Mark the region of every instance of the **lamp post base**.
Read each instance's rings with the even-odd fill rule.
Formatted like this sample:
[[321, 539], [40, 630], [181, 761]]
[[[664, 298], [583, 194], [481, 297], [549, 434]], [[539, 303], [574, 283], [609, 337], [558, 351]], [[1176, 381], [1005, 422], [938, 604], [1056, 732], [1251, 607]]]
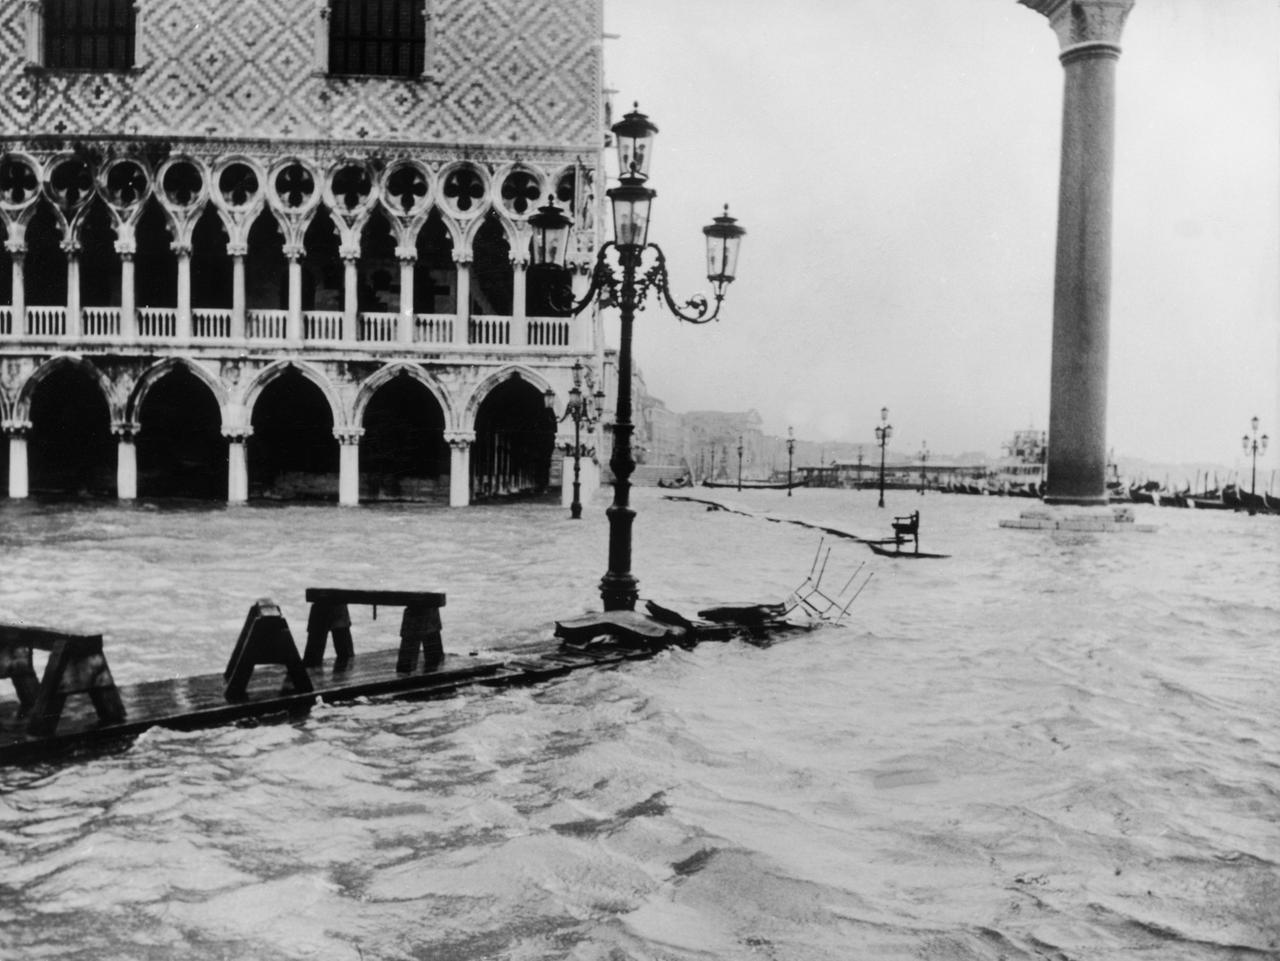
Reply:
[[605, 611], [634, 610], [638, 599], [638, 579], [632, 574], [615, 574], [610, 572], [603, 577], [600, 583], [600, 591]]

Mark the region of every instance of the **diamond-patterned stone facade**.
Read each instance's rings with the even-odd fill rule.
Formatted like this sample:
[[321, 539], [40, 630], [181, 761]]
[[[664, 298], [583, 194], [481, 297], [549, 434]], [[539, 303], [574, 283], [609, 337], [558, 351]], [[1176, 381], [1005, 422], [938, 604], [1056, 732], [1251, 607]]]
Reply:
[[317, 71], [316, 37], [320, 16], [317, 0], [142, 0], [138, 19], [137, 68], [126, 73], [26, 70], [26, 6], [17, 2], [0, 2], [0, 138], [120, 136], [142, 138], [413, 144], [465, 144], [491, 148], [527, 145], [579, 153], [600, 147], [602, 0], [429, 0], [427, 71], [422, 78], [334, 77]]

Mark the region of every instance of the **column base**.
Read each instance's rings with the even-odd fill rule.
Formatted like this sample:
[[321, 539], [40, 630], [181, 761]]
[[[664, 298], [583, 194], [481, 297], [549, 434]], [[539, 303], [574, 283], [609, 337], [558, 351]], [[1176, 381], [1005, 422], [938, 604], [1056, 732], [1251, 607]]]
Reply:
[[1049, 505], [1023, 511], [1019, 518], [999, 521], [999, 527], [1028, 530], [1050, 530], [1107, 533], [1154, 532], [1158, 526], [1151, 524], [1139, 524], [1135, 522], [1133, 508], [1128, 506], [1086, 506], [1072, 505], [1068, 510], [1062, 505]]

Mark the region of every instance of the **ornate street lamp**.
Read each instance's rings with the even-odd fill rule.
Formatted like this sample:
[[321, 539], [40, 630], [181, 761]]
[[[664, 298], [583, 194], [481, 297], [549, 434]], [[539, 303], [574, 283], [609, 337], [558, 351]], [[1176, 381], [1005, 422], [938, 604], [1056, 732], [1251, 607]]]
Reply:
[[885, 481], [885, 453], [888, 441], [891, 437], [893, 428], [887, 423], [888, 411], [887, 407], [881, 407], [881, 419], [882, 423], [875, 428], [875, 435], [881, 450], [881, 458], [879, 478], [879, 499], [878, 506], [882, 509], [885, 505], [884, 499]]
[[582, 389], [584, 367], [580, 361], [575, 361], [572, 369], [573, 383], [565, 411], [560, 421], [572, 419], [575, 429], [573, 446], [565, 445], [564, 453], [572, 455], [574, 464], [572, 486], [571, 519], [581, 519], [582, 507], [580, 500], [580, 461], [583, 456], [589, 456], [594, 453], [594, 448], [585, 448], [581, 442], [581, 430], [584, 425], [590, 428], [603, 416], [605, 397], [603, 390], [597, 390], [591, 395], [593, 403], [589, 404]]
[[740, 435], [737, 447], [738, 463], [737, 486], [737, 490], [741, 492], [742, 482], [743, 443], [743, 437]]
[[793, 457], [795, 444], [794, 433], [794, 428], [788, 427], [788, 438], [786, 443], [788, 454], [788, 470], [787, 493], [788, 497], [792, 496], [792, 483]]
[[1255, 416], [1251, 420], [1252, 437], [1247, 434], [1242, 437], [1243, 452], [1247, 455], [1252, 454], [1251, 499], [1249, 509], [1251, 515], [1256, 514], [1256, 463], [1259, 453], [1265, 453], [1269, 439], [1266, 433], [1258, 437], [1259, 418]]
[[[734, 279], [741, 239], [746, 232], [727, 211], [704, 229], [709, 279], [716, 304], [712, 310], [705, 295], [695, 295], [679, 307], [671, 295], [663, 250], [646, 240], [654, 191], [646, 186], [656, 127], [637, 108], [612, 127], [617, 146], [620, 174], [619, 185], [605, 192], [612, 206], [614, 238], [599, 249], [589, 288], [581, 300], [566, 307], [569, 313], [578, 314], [598, 298], [620, 309], [617, 404], [610, 467], [614, 476], [614, 503], [608, 508], [609, 532], [608, 568], [599, 586], [605, 610], [632, 610], [638, 597], [638, 581], [631, 571], [631, 531], [635, 512], [629, 507], [630, 479], [636, 465], [632, 451], [632, 328], [635, 315], [652, 289], [660, 293], [667, 309], [682, 321], [706, 324], [717, 317], [728, 285]], [[573, 223], [551, 198], [528, 220], [532, 230], [531, 265], [534, 269], [563, 268], [566, 260], [568, 231]], [[613, 248], [621, 278], [606, 255]], [[647, 251], [653, 251], [650, 265], [644, 266]]]
[[920, 495], [923, 496], [926, 484], [926, 467], [930, 452], [927, 447], [927, 442], [922, 441], [922, 447], [920, 456], [921, 460], [920, 486], [919, 491]]

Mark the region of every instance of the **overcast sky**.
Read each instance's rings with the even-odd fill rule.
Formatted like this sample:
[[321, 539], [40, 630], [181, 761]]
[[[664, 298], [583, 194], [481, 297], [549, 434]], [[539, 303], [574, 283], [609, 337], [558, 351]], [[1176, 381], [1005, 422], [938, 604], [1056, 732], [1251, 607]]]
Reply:
[[[705, 288], [700, 228], [726, 203], [749, 232], [720, 323], [683, 326], [651, 304], [636, 324], [635, 355], [651, 391], [675, 411], [759, 409], [767, 432], [818, 440], [870, 441], [881, 407], [888, 405], [897, 448], [994, 452], [1015, 428], [1047, 428], [1054, 256], [1063, 80], [1056, 37], [1044, 17], [1010, 0], [605, 0], [605, 73], [619, 115], [636, 99], [659, 127], [650, 184], [658, 190], [650, 236], [666, 250], [678, 299]], [[1235, 463], [1252, 415], [1279, 444], [1280, 282], [1280, 0], [1138, 0], [1125, 28], [1118, 78], [1108, 443], [1120, 457]]]

